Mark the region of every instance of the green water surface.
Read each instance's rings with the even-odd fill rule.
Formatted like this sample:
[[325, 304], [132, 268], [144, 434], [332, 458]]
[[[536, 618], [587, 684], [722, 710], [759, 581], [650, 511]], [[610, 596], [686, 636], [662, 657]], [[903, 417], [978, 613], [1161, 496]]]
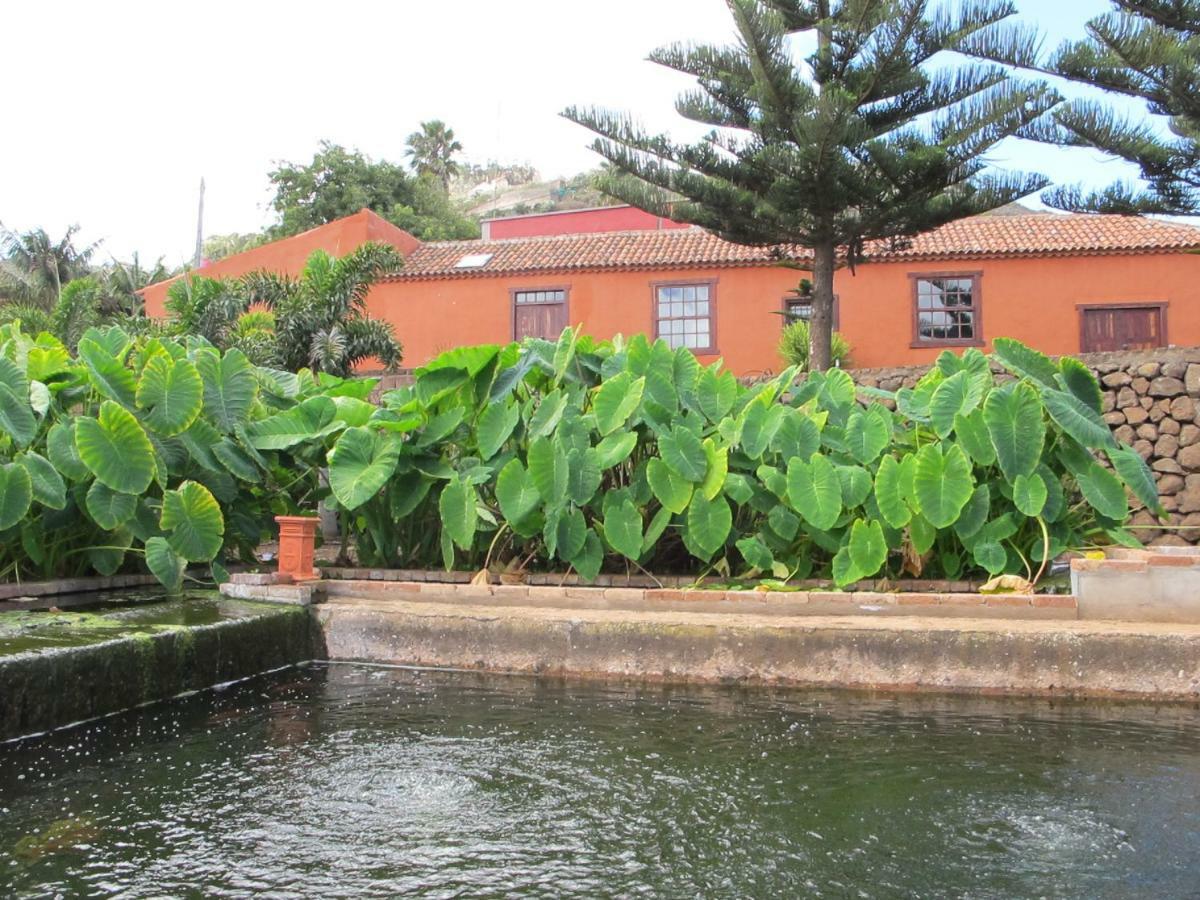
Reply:
[[32, 897], [973, 897], [1200, 897], [1200, 715], [1193, 707], [1091, 704], [744, 689], [637, 687], [342, 666], [313, 666], [18, 744], [0, 745], [0, 897]]

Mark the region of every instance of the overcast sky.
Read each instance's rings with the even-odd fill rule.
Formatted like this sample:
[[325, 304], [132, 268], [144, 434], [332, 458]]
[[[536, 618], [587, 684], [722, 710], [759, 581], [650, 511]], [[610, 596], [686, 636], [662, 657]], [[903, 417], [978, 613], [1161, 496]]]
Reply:
[[[7, 4], [0, 16], [6, 37], [0, 63], [5, 89], [5, 132], [0, 139], [0, 223], [17, 230], [43, 226], [53, 235], [78, 222], [86, 239], [104, 239], [104, 251], [125, 259], [133, 251], [175, 264], [189, 257], [194, 244], [197, 183], [206, 177], [206, 234], [256, 230], [271, 222], [267, 173], [278, 160], [308, 160], [323, 137], [383, 158], [401, 160], [406, 137], [423, 119], [442, 118], [456, 130], [470, 160], [532, 163], [547, 176], [573, 173], [595, 166], [586, 132], [556, 115], [573, 102], [630, 110], [652, 127], [677, 126], [671, 103], [687, 80], [644, 61], [649, 49], [677, 40], [726, 40], [732, 32], [724, 0], [485, 0], [312, 2], [308, 0], [63, 1]], [[1092, 153], [1036, 148], [1007, 153], [999, 162], [1038, 169], [1063, 181], [1106, 182], [1124, 172]], [[1047, 31], [1050, 42], [1081, 32], [1083, 20], [1109, 7], [1105, 0], [1016, 0]]]

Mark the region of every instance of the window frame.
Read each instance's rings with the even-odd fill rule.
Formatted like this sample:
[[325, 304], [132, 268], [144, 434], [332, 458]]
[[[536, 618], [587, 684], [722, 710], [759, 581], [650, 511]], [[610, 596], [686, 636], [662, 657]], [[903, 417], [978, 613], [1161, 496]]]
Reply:
[[[793, 293], [783, 297], [781, 301], [781, 311], [783, 315], [785, 326], [797, 320], [790, 318], [789, 304], [806, 301], [811, 308], [812, 304], [811, 297], [798, 297]], [[833, 302], [832, 319], [832, 328], [835, 332], [840, 330], [840, 295], [835, 293]], [[809, 319], [803, 321], [812, 321]]]
[[[509, 289], [510, 299], [510, 335], [512, 340], [516, 340], [517, 328], [517, 313], [519, 307], [544, 306], [562, 306], [565, 320], [570, 324], [570, 294], [571, 288], [569, 284], [558, 284], [554, 285], [530, 287], [518, 287]], [[544, 292], [561, 291], [564, 298], [560, 301], [541, 303], [532, 303], [518, 304], [517, 297], [521, 294]]]
[[[982, 290], [983, 270], [968, 271], [924, 272], [909, 273], [910, 285], [910, 301], [912, 337], [909, 349], [948, 347], [983, 347], [986, 343], [983, 334], [983, 303]], [[919, 285], [922, 280], [969, 279], [973, 281], [971, 310], [973, 317], [974, 337], [966, 339], [923, 338], [920, 333]]]
[[[703, 286], [708, 288], [709, 319], [709, 345], [705, 347], [687, 348], [695, 355], [719, 355], [717, 336], [718, 319], [717, 292], [718, 279], [693, 279], [652, 281], [650, 285], [653, 341], [661, 338], [660, 323], [663, 319], [659, 314], [659, 289], [678, 287], [682, 288]], [[674, 317], [666, 317], [667, 321], [672, 321]], [[698, 319], [702, 317], [696, 316], [687, 318]]]

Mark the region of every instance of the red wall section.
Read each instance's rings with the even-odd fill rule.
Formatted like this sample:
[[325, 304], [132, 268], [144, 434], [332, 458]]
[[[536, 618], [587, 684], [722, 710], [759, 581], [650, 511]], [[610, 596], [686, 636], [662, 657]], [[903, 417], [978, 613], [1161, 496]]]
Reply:
[[662, 230], [686, 228], [690, 226], [656, 216], [631, 206], [617, 206], [512, 217], [484, 221], [484, 238], [493, 240], [538, 236], [637, 230]]

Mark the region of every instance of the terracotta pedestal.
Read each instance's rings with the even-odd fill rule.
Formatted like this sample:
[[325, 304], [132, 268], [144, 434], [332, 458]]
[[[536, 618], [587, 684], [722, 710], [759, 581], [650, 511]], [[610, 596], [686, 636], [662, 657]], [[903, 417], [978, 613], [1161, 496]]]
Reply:
[[320, 578], [320, 574], [315, 570], [313, 562], [314, 556], [316, 530], [319, 524], [319, 518], [299, 516], [277, 516], [275, 520], [279, 527], [278, 581], [300, 581]]

